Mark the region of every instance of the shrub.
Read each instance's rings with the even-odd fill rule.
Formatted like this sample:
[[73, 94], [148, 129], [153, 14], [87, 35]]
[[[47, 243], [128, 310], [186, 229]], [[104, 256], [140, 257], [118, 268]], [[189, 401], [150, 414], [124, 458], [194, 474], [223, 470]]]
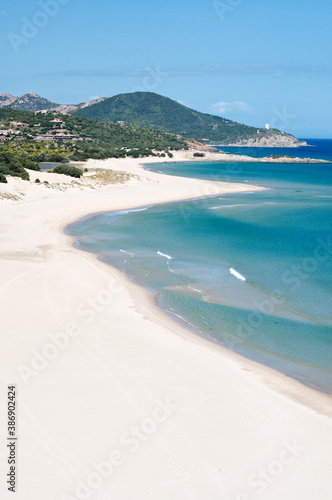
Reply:
[[294, 156], [286, 155], [270, 155], [266, 157], [269, 158], [276, 159], [285, 158], [295, 158]]
[[0, 183], [7, 183], [7, 180], [4, 174], [2, 173], [0, 173]]
[[54, 173], [63, 174], [73, 177], [78, 178], [80, 178], [83, 173], [83, 171], [82, 170], [72, 166], [66, 165], [61, 165], [56, 167], [55, 167], [52, 172]]
[[192, 156], [197, 157], [205, 157], [205, 153], [199, 153], [197, 152]]
[[47, 156], [47, 161], [51, 162], [52, 163], [66, 163], [67, 160], [68, 162], [68, 159], [61, 155], [56, 153], [52, 153]]
[[40, 183], [40, 179], [38, 177], [35, 181], [35, 183]]
[[30, 159], [26, 158], [22, 157], [24, 158], [20, 158], [21, 163], [23, 167], [28, 169], [36, 171], [40, 171], [41, 170], [38, 164]]
[[71, 160], [74, 161], [87, 161], [85, 160], [89, 159], [89, 154], [85, 152], [76, 152], [71, 156]]
[[22, 178], [24, 180], [29, 180], [29, 174], [24, 168], [21, 162], [21, 158], [11, 153], [5, 153], [0, 154], [0, 173], [4, 175], [9, 175]]

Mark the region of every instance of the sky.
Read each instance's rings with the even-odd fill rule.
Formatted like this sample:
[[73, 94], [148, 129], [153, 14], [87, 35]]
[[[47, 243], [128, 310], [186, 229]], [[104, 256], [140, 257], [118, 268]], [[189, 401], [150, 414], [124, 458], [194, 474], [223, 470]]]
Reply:
[[144, 0], [0, 0], [0, 92], [21, 95], [30, 91], [61, 104], [74, 104], [95, 98], [136, 91], [151, 91], [171, 98], [199, 111], [218, 115], [253, 126], [264, 127], [266, 123], [302, 138], [332, 138], [332, 60], [332, 4], [331, 0], [170, 0], [163, 2]]

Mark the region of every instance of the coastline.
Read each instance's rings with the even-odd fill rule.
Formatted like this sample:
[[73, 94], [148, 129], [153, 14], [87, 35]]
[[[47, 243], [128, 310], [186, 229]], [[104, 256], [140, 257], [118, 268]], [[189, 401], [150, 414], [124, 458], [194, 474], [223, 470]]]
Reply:
[[[331, 415], [331, 397], [314, 390], [189, 332], [166, 315], [153, 302], [153, 294], [134, 284], [120, 272], [89, 254], [73, 247], [73, 237], [64, 234], [63, 229], [71, 222], [93, 213], [134, 208], [153, 204], [260, 189], [256, 187], [177, 178], [176, 187], [172, 178], [143, 170], [139, 165], [147, 159], [88, 161], [89, 170], [111, 168], [134, 176], [124, 185], [88, 187], [51, 174], [36, 172], [30, 176], [57, 180], [57, 188], [27, 184], [24, 199], [4, 200], [0, 225], [5, 239], [0, 257], [0, 269], [5, 282], [1, 289], [6, 356], [2, 355], [2, 378], [9, 383], [16, 379], [20, 392], [21, 432], [24, 436], [20, 465], [26, 472], [17, 498], [60, 498], [62, 494], [74, 495], [76, 478], [86, 478], [93, 468], [90, 463], [103, 460], [109, 450], [118, 446], [120, 436], [149, 416], [159, 401], [171, 400], [174, 407], [167, 420], [140, 441], [136, 452], [129, 453], [107, 484], [106, 491], [120, 499], [128, 497], [135, 487], [137, 499], [154, 498], [204, 498], [210, 495], [257, 493], [247, 482], [248, 476], [277, 458], [287, 441], [296, 439], [302, 450], [292, 467], [268, 488], [269, 498], [279, 498], [286, 490], [289, 499], [298, 494], [301, 481], [301, 498], [323, 498], [330, 483], [326, 441], [332, 425], [325, 415]], [[42, 369], [35, 369], [31, 364], [34, 349], [40, 353], [53, 341], [56, 332], [65, 332], [67, 343]], [[45, 486], [36, 492], [31, 478], [35, 478], [40, 456], [44, 457]], [[25, 183], [15, 179], [9, 181], [7, 192], [22, 193]], [[37, 374], [23, 377], [19, 378], [17, 366], [30, 366]], [[63, 477], [61, 483], [55, 486], [54, 469]], [[103, 414], [96, 429], [92, 423], [101, 410]], [[43, 430], [43, 439], [35, 441], [37, 428]], [[48, 464], [49, 446], [54, 452]], [[80, 327], [75, 336], [73, 322]], [[50, 484], [54, 487], [54, 496], [50, 496]], [[68, 425], [67, 409], [71, 418]], [[69, 188], [60, 187], [67, 182]]]
[[[331, 162], [327, 160], [310, 158], [304, 158], [289, 156], [278, 156], [274, 157], [270, 156], [264, 157], [255, 157], [233, 153], [215, 152], [204, 150], [205, 151], [188, 150], [190, 151], [178, 152], [174, 152], [174, 159], [164, 158], [155, 158], [154, 162], [152, 157], [147, 158], [147, 163], [157, 163], [166, 161], [169, 162], [186, 161], [207, 162], [236, 162], [255, 163], [259, 162], [266, 163], [287, 163], [293, 164], [305, 163], [303, 164], [312, 163], [322, 163], [330, 164]], [[195, 157], [194, 154], [198, 152], [204, 153], [205, 157]]]

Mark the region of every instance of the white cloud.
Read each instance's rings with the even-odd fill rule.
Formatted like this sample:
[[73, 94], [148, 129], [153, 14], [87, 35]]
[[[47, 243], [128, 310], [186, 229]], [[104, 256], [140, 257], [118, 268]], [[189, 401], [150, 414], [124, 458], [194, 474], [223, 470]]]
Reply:
[[[329, 75], [332, 71], [332, 65], [310, 66], [275, 66], [253, 65], [215, 65], [211, 66], [175, 67], [166, 67], [162, 68], [158, 65], [158, 73], [168, 77], [180, 76], [203, 75], [215, 74], [234, 75], [245, 75], [250, 74], [259, 75], [261, 74], [279, 77], [286, 75], [296, 74], [300, 75], [325, 74]], [[73, 70], [63, 70], [54, 72], [40, 73], [43, 75], [53, 75], [66, 77], [71, 76], [97, 76], [102, 77], [119, 76], [128, 77], [147, 76], [147, 68], [129, 69], [120, 71], [110, 69], [100, 70], [87, 70], [83, 69]]]
[[216, 112], [221, 114], [225, 114], [233, 112], [238, 113], [246, 113], [251, 112], [251, 110], [250, 106], [246, 103], [241, 101], [237, 101], [229, 102], [222, 101], [212, 105], [212, 107]]

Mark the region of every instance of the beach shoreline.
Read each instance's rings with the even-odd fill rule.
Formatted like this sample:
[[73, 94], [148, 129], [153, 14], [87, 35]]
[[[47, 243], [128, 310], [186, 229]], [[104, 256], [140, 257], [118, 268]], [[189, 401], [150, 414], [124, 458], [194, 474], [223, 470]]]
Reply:
[[[202, 334], [185, 320], [179, 321], [160, 306], [157, 303], [157, 299], [155, 293], [147, 288], [142, 284], [130, 278], [125, 272], [121, 271], [111, 264], [103, 262], [100, 255], [79, 248], [74, 244], [77, 242], [76, 237], [71, 234], [68, 228], [73, 222], [76, 223], [83, 219], [93, 217], [104, 213], [117, 212], [117, 210], [109, 210], [96, 213], [86, 214], [79, 219], [59, 228], [67, 235], [70, 240], [70, 246], [72, 246], [80, 252], [87, 254], [87, 258], [97, 259], [101, 264], [112, 268], [113, 272], [125, 283], [130, 294], [134, 297], [134, 301], [138, 311], [143, 303], [150, 317], [162, 321], [167, 325], [168, 329], [174, 330], [179, 335], [190, 341], [202, 341], [202, 344], [213, 349], [220, 349], [220, 353], [224, 356], [228, 356], [236, 362], [240, 364], [242, 369], [247, 370], [252, 373], [255, 377], [268, 385], [278, 392], [289, 397], [298, 403], [303, 404], [323, 415], [332, 417], [332, 395], [319, 389], [315, 389], [298, 381], [294, 378], [262, 363], [250, 359], [223, 345], [217, 339], [206, 334]], [[175, 202], [173, 201], [165, 203], [156, 203], [152, 205], [140, 205], [129, 209], [145, 209], [152, 206], [161, 205]], [[202, 198], [194, 198], [183, 200], [187, 202], [198, 200], [203, 200], [209, 197]], [[180, 327], [175, 329], [174, 323]]]
[[[332, 395], [318, 389], [314, 389], [279, 371], [273, 368], [250, 359], [224, 346], [216, 339], [207, 335], [202, 335], [190, 325], [184, 326], [160, 306], [157, 305], [154, 292], [146, 288], [141, 284], [129, 278], [126, 274], [110, 264], [103, 262], [97, 253], [91, 253], [75, 247], [76, 238], [67, 231], [69, 224], [61, 227], [70, 240], [69, 245], [86, 254], [88, 259], [96, 260], [102, 264], [111, 268], [113, 273], [122, 281], [132, 298], [138, 311], [143, 312], [153, 321], [162, 322], [167, 329], [180, 336], [190, 342], [197, 342], [206, 348], [220, 352], [221, 356], [225, 356], [241, 367], [241, 369], [247, 371], [258, 380], [267, 385], [277, 392], [285, 396], [302, 405], [306, 406], [320, 414], [332, 418]], [[93, 216], [98, 214], [86, 214], [82, 218]], [[145, 206], [132, 207], [135, 209], [145, 208]], [[97, 212], [99, 214], [111, 212], [107, 210], [106, 212]], [[182, 323], [187, 323], [184, 319]]]
[[[9, 383], [16, 380], [20, 390], [22, 447], [21, 467], [25, 467], [24, 486], [18, 494], [19, 500], [31, 498], [42, 499], [47, 491], [51, 500], [66, 494], [74, 496], [76, 478], [85, 478], [94, 460], [102, 460], [113, 443], [134, 424], [149, 416], [157, 403], [171, 398], [175, 408], [165, 425], [155, 430], [151, 439], [142, 439], [136, 456], [130, 457], [118, 471], [107, 492], [119, 499], [129, 498], [124, 484], [136, 489], [136, 499], [146, 498], [148, 491], [164, 488], [166, 496], [157, 495], [152, 498], [191, 498], [190, 487], [204, 497], [222, 490], [229, 495], [240, 494], [246, 478], [260, 466], [274, 459], [286, 440], [297, 439], [304, 450], [291, 474], [284, 474], [269, 498], [277, 498], [286, 490], [292, 499], [306, 471], [314, 471], [304, 482], [301, 498], [308, 498], [318, 491], [325, 492], [330, 483], [327, 437], [332, 428], [331, 415], [331, 397], [228, 350], [186, 330], [155, 305], [152, 293], [133, 283], [121, 272], [99, 260], [97, 255], [81, 251], [73, 246], [74, 238], [63, 231], [69, 224], [91, 214], [117, 210], [128, 210], [150, 205], [261, 189], [253, 186], [178, 178], [174, 187], [174, 178], [146, 171], [141, 166], [146, 160], [90, 160], [87, 165], [90, 173], [99, 168], [124, 172], [132, 176], [126, 184], [107, 186], [74, 183], [63, 176], [54, 177], [54, 188], [12, 179], [0, 192], [14, 195], [16, 199], [3, 198], [1, 223], [3, 242], [0, 258], [0, 270], [5, 282], [1, 288], [6, 355], [2, 355], [2, 378]], [[43, 467], [47, 484], [36, 493], [33, 480], [40, 456], [46, 457]], [[31, 178], [51, 179], [55, 174], [30, 172]], [[57, 345], [57, 356], [48, 358], [46, 345]], [[54, 466], [64, 477], [55, 487]], [[49, 464], [46, 459], [53, 441], [57, 444]], [[44, 439], [38, 442], [35, 438], [37, 428], [44, 430]], [[97, 427], [91, 427], [97, 412], [103, 411]], [[62, 416], [65, 409], [69, 411], [70, 421]], [[179, 486], [179, 482], [187, 488], [187, 496]], [[50, 495], [49, 483], [54, 485], [54, 494]], [[32, 361], [38, 352], [39, 365]], [[218, 467], [230, 474], [217, 473]], [[73, 396], [75, 405], [67, 407]], [[65, 448], [67, 462], [62, 460]], [[232, 435], [241, 435], [239, 442]]]

